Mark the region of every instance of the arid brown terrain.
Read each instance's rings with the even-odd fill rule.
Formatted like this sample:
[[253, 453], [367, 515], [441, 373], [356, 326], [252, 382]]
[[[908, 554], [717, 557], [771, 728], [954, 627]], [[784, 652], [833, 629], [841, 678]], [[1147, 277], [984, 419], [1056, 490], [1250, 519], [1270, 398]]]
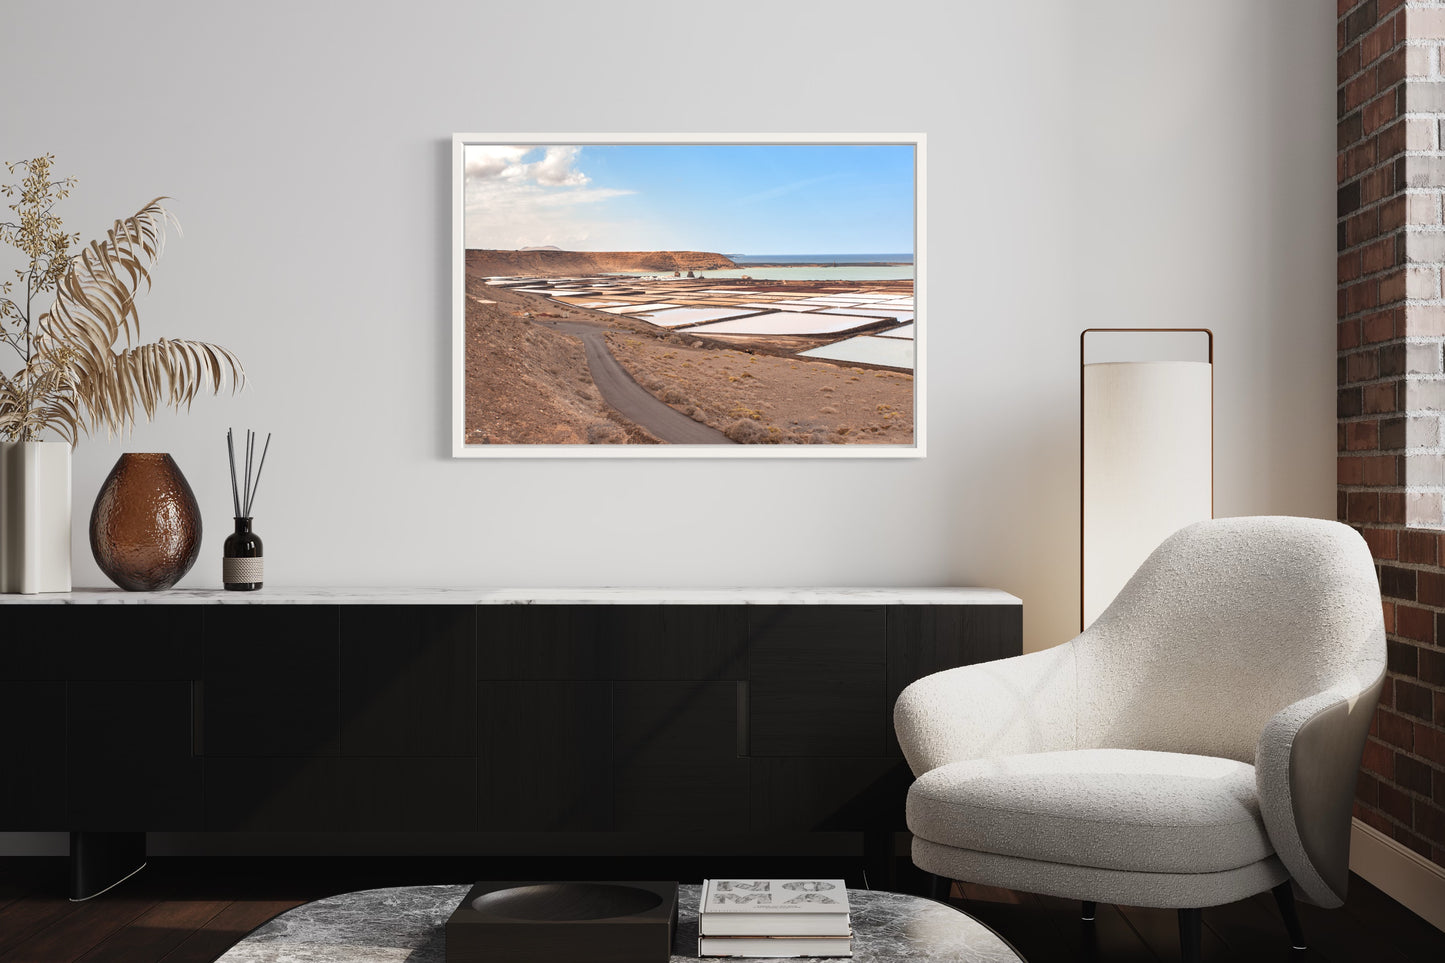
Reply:
[[560, 445], [622, 443], [658, 443], [651, 434], [624, 419], [603, 401], [592, 381], [580, 341], [523, 317], [541, 300], [490, 287], [469, 276], [465, 317], [465, 444], [537, 444]]
[[715, 347], [693, 347], [701, 343], [679, 331], [663, 340], [614, 331], [607, 338], [614, 355], [640, 384], [660, 399], [742, 443], [819, 444], [910, 444], [913, 425], [913, 375]]

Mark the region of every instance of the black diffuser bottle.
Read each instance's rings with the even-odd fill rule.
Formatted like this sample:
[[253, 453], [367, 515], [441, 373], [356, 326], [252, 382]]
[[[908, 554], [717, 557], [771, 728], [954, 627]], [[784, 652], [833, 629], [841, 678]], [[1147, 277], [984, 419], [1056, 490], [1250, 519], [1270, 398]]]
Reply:
[[224, 589], [234, 591], [251, 591], [260, 589], [263, 585], [264, 565], [262, 540], [251, 530], [252, 517], [235, 517], [235, 531], [227, 537], [224, 541], [222, 578]]
[[227, 440], [232, 482], [235, 530], [224, 540], [222, 580], [224, 589], [232, 591], [253, 591], [262, 589], [264, 568], [262, 540], [251, 530], [252, 518], [251, 509], [269, 448], [270, 434], [268, 435], [259, 460], [255, 459], [255, 434], [248, 429], [242, 451], [241, 462], [244, 472], [242, 480], [238, 481], [237, 462], [232, 431], [228, 430]]

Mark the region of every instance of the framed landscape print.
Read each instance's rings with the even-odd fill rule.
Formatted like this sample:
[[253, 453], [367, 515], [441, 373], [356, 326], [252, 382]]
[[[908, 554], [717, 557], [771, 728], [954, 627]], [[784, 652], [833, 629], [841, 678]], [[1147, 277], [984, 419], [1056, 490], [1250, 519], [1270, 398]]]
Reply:
[[458, 457], [921, 457], [924, 453], [925, 236], [924, 137], [920, 134], [696, 135], [456, 134], [453, 138], [453, 454]]

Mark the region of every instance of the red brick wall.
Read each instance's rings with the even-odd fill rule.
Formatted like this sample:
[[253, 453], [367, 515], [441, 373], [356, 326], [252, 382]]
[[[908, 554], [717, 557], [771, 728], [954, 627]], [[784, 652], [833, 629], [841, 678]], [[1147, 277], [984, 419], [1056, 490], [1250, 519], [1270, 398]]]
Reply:
[[1389, 650], [1389, 676], [1365, 751], [1355, 810], [1358, 818], [1440, 865], [1445, 865], [1445, 503], [1445, 448], [1440, 419], [1445, 409], [1445, 310], [1445, 223], [1442, 219], [1445, 167], [1441, 127], [1445, 122], [1445, 6], [1403, 0], [1338, 0], [1338, 516], [1361, 531], [1379, 563]]

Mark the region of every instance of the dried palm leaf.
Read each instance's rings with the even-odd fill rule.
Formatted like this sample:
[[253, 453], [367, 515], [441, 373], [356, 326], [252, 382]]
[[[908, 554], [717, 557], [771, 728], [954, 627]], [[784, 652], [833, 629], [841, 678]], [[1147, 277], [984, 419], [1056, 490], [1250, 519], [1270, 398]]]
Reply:
[[[50, 427], [72, 442], [100, 426], [110, 435], [132, 429], [140, 413], [149, 421], [160, 407], [188, 408], [199, 393], [219, 394], [228, 384], [234, 392], [246, 383], [239, 359], [225, 347], [197, 341], [161, 339], [154, 343], [140, 344], [140, 323], [135, 299], [142, 286], [150, 287], [152, 269], [163, 249], [166, 224], [175, 222], [158, 197], [132, 216], [116, 221], [103, 240], [94, 241], [79, 252], [58, 285], [55, 304], [39, 318], [32, 362], [14, 377], [0, 379], [0, 435], [23, 438]], [[126, 347], [116, 349], [123, 337]]]

